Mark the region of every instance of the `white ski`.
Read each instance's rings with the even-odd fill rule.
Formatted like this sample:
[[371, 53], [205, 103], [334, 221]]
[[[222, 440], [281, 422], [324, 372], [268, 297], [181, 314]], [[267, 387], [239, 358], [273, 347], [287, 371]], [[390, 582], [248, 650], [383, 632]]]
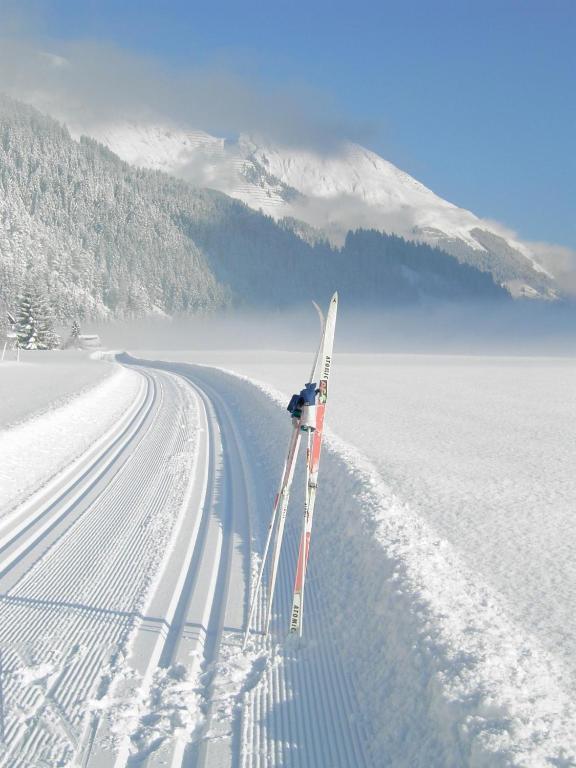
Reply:
[[306, 493], [302, 533], [300, 543], [290, 621], [290, 633], [297, 633], [301, 637], [303, 624], [304, 592], [317, 487], [317, 483], [325, 412], [328, 396], [328, 386], [332, 360], [333, 343], [338, 302], [338, 296], [336, 292], [331, 300], [325, 323], [320, 361], [320, 376], [315, 429], [308, 431], [308, 446], [306, 460]]
[[[268, 602], [265, 623], [265, 635], [269, 630], [275, 585], [287, 511], [291, 487], [302, 433], [299, 419], [293, 419], [293, 431], [291, 436], [278, 491], [276, 495], [261, 564], [252, 596], [243, 643], [243, 650], [245, 649], [253, 619], [267, 559], [275, 528], [277, 528], [274, 542], [271, 573], [268, 592]], [[317, 304], [313, 302], [318, 313], [321, 325], [321, 337], [320, 342], [311, 371], [310, 381], [314, 380], [324, 340], [324, 317]]]

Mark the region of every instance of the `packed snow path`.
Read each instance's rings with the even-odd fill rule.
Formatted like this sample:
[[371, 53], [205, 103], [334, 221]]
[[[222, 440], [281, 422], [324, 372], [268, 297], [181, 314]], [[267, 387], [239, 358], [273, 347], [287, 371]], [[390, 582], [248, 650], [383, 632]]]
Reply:
[[[126, 765], [273, 766], [368, 766], [359, 725], [355, 721], [356, 695], [340, 661], [334, 638], [322, 636], [322, 612], [311, 585], [305, 644], [279, 645], [255, 633], [245, 655], [240, 649], [249, 595], [249, 575], [258, 565], [251, 561], [251, 539], [260, 546], [270, 501], [246, 439], [235, 422], [234, 412], [198, 368], [166, 364], [139, 368], [146, 383], [138, 403], [106, 445], [78, 465], [76, 474], [40, 493], [2, 529], [0, 556], [2, 739], [0, 743], [0, 764], [12, 767], [65, 765], [100, 766]], [[295, 524], [282, 565], [273, 638], [285, 636], [298, 530]], [[260, 604], [257, 622], [262, 621], [264, 603]]]

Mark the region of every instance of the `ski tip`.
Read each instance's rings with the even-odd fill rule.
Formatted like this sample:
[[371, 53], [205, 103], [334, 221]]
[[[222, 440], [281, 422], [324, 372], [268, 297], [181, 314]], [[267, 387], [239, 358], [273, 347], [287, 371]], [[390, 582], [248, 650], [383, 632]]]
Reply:
[[322, 310], [318, 304], [313, 300], [312, 299], [312, 303], [318, 315], [320, 322], [321, 328], [324, 324], [324, 320], [325, 320], [323, 311]]

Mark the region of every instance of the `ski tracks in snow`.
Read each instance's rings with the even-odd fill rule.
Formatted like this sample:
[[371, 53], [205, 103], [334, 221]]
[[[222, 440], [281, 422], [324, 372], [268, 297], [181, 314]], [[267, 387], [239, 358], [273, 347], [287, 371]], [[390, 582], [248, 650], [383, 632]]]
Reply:
[[[315, 598], [312, 568], [304, 644], [274, 643], [261, 635], [266, 605], [262, 596], [247, 653], [241, 647], [254, 562], [270, 505], [268, 484], [259, 475], [259, 456], [240, 429], [231, 403], [201, 369], [169, 364], [139, 366], [144, 383], [138, 399], [111, 435], [14, 513], [0, 541], [0, 579], [2, 675], [4, 741], [0, 745], [0, 764], [10, 768], [50, 766], [227, 766], [257, 768], [268, 766], [331, 767], [368, 765], [360, 727], [353, 720], [356, 695], [340, 661], [334, 639], [322, 637], [322, 606]], [[297, 524], [288, 530], [286, 554], [282, 558], [273, 638], [285, 637], [299, 530]]]
[[[219, 655], [211, 670], [210, 711], [211, 718], [199, 751], [205, 766], [232, 765], [247, 768], [282, 766], [305, 768], [344, 768], [348, 766], [362, 768], [373, 764], [365, 751], [362, 727], [355, 719], [357, 695], [338, 652], [336, 639], [326, 635], [324, 628], [324, 608], [314, 591], [315, 569], [311, 563], [304, 641], [288, 638], [288, 627], [302, 516], [296, 513], [288, 519], [284, 548], [281, 556], [271, 635], [267, 639], [263, 635], [266, 612], [266, 581], [257, 605], [254, 622], [255, 630], [249, 638], [246, 654], [241, 652], [242, 633], [250, 598], [244, 582], [244, 600], [242, 604], [229, 601], [227, 611], [235, 611], [236, 616], [227, 615]], [[244, 422], [241, 435], [235, 401], [219, 389], [219, 376], [195, 366], [173, 365], [172, 369], [192, 378], [214, 404], [228, 448], [235, 444], [228, 476], [244, 486], [250, 515], [239, 516], [245, 528], [243, 535], [251, 537], [254, 552], [262, 552], [277, 476], [265, 473], [260, 445], [253, 442]], [[254, 556], [250, 562], [252, 585], [259, 567]], [[232, 498], [243, 498], [236, 489]], [[299, 497], [295, 494], [294, 506], [298, 507]], [[222, 748], [227, 744], [231, 752]]]
[[[0, 757], [6, 766], [36, 766], [89, 764], [109, 689], [115, 688], [118, 678], [130, 677], [131, 669], [125, 661], [139, 627], [150, 618], [146, 612], [148, 595], [155, 592], [155, 582], [170, 560], [165, 554], [174, 544], [198, 453], [198, 403], [190, 388], [173, 376], [145, 373], [146, 395], [124, 431], [69, 483], [36, 511], [16, 521], [13, 536], [7, 536], [2, 546], [3, 562], [0, 584], [3, 619], [0, 640], [3, 652], [4, 724], [5, 738]], [[109, 751], [104, 764], [111, 765]]]

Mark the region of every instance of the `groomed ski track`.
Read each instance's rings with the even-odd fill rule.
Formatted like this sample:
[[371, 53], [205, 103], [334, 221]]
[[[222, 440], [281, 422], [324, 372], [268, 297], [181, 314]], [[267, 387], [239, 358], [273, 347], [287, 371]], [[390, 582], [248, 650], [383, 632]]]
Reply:
[[[35, 766], [235, 766], [239, 768], [365, 766], [387, 763], [368, 759], [358, 708], [358, 696], [337, 649], [337, 638], [326, 633], [325, 610], [316, 592], [323, 582], [311, 564], [304, 641], [286, 640], [301, 515], [290, 516], [278, 585], [271, 639], [254, 632], [245, 655], [240, 651], [249, 598], [250, 575], [255, 572], [264, 539], [277, 472], [237, 418], [233, 399], [221, 384], [224, 375], [196, 366], [135, 360], [124, 356], [121, 360], [143, 376], [139, 398], [121, 422], [78, 462], [33, 497], [0, 528], [0, 578], [3, 730], [0, 765], [12, 768]], [[257, 607], [256, 626], [261, 628], [266, 607], [264, 596]], [[290, 430], [276, 437], [283, 445]]]

